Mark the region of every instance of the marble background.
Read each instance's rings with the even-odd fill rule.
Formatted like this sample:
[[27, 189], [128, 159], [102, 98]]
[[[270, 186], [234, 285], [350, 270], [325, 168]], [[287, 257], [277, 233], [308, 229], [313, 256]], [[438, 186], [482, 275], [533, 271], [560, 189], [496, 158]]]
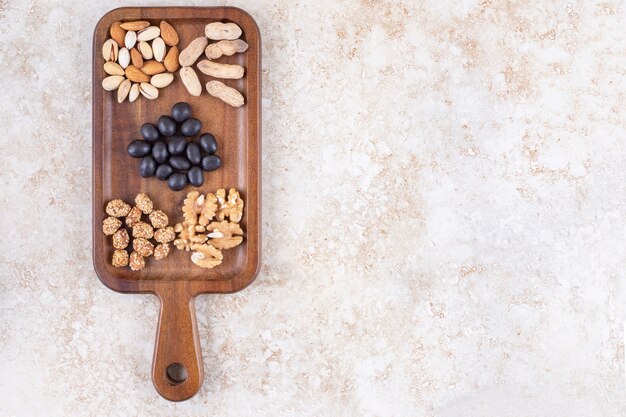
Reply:
[[[94, 275], [91, 259], [91, 36], [98, 18], [108, 10], [133, 2], [0, 0], [0, 125], [6, 130], [0, 139], [0, 220], [4, 237], [0, 245], [0, 416], [444, 416], [626, 416], [624, 361], [626, 190], [626, 39], [624, 1], [332, 1], [215, 1], [246, 8], [256, 19], [263, 35], [263, 213], [264, 265], [256, 282], [240, 294], [199, 297], [197, 309], [206, 373], [202, 391], [188, 402], [173, 404], [160, 398], [149, 381], [158, 305], [152, 296], [120, 295], [105, 288]], [[166, 4], [210, 5], [203, 1], [171, 1]]]

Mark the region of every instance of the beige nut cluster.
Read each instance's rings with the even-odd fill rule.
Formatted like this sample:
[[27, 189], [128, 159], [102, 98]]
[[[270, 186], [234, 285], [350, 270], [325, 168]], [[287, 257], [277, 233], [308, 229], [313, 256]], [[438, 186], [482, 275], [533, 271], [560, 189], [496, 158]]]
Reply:
[[223, 250], [231, 249], [242, 243], [244, 233], [239, 223], [243, 215], [244, 202], [237, 191], [231, 187], [227, 197], [224, 189], [220, 189], [215, 193], [201, 194], [197, 191], [190, 192], [184, 201], [182, 209], [184, 221], [175, 225], [174, 230], [178, 235], [173, 244], [180, 250], [193, 251], [191, 259], [194, 264], [204, 268], [212, 268], [222, 263], [223, 259]]
[[[176, 237], [173, 226], [168, 226], [169, 221], [168, 217], [162, 210], [154, 210], [153, 202], [145, 193], [139, 193], [135, 199], [135, 205], [132, 207], [120, 199], [111, 200], [104, 209], [110, 217], [104, 218], [102, 227], [104, 234], [112, 237], [112, 245], [114, 250], [112, 257], [112, 266], [117, 267], [129, 266], [134, 271], [142, 270], [146, 264], [146, 258], [153, 255], [156, 260], [161, 260], [167, 257], [170, 251], [170, 244]], [[144, 215], [148, 217], [148, 222], [141, 220]], [[132, 250], [129, 255], [128, 248], [132, 243]], [[124, 223], [130, 230], [130, 234], [126, 228], [122, 228]], [[123, 223], [119, 218], [125, 218]], [[149, 240], [154, 239], [156, 244]]]
[[[244, 77], [245, 69], [242, 65], [219, 63], [212, 61], [218, 58], [244, 52], [248, 49], [248, 44], [243, 40], [238, 38], [243, 34], [241, 28], [235, 23], [214, 22], [206, 25], [204, 35], [194, 39], [180, 52], [179, 61], [181, 67], [179, 74], [183, 83], [191, 95], [200, 96], [202, 92], [202, 86], [193, 66], [204, 51], [207, 59], [199, 62], [196, 66], [200, 72], [214, 78], [237, 80]], [[244, 106], [245, 100], [240, 92], [218, 80], [211, 80], [204, 85], [209, 94], [234, 107]], [[209, 44], [209, 40], [219, 41]]]
[[150, 100], [158, 98], [159, 89], [166, 87], [174, 81], [174, 74], [179, 67], [179, 50], [176, 46], [179, 42], [178, 34], [168, 22], [162, 20], [159, 26], [153, 26], [147, 21], [137, 21], [121, 22], [112, 23], [109, 32], [111, 37], [105, 41], [102, 48], [102, 52], [104, 60], [104, 71], [108, 76], [102, 80], [102, 87], [108, 91], [117, 91], [117, 102], [121, 103], [128, 98], [130, 102], [134, 102], [141, 95]]

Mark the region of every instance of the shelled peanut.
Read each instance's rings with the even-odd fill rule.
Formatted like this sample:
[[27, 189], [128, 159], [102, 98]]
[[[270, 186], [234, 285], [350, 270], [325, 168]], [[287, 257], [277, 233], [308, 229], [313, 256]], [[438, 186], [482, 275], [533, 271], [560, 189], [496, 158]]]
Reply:
[[159, 26], [152, 25], [147, 21], [130, 21], [128, 22], [116, 22], [111, 25], [109, 33], [111, 37], [103, 44], [102, 53], [105, 61], [104, 70], [108, 76], [102, 80], [102, 87], [108, 91], [117, 91], [117, 102], [121, 103], [128, 98], [130, 102], [134, 102], [141, 95], [148, 99], [157, 99], [159, 94], [159, 89], [167, 87], [173, 82], [175, 71], [179, 69], [177, 45], [179, 41], [178, 34], [172, 26], [165, 21], [161, 21]]
[[[204, 35], [194, 39], [180, 52], [179, 59], [181, 80], [191, 95], [199, 96], [203, 90], [197, 72], [192, 68], [203, 52], [208, 59], [198, 62], [197, 67], [202, 73], [214, 78], [238, 80], [244, 78], [245, 68], [239, 65], [235, 65], [212, 62], [222, 56], [231, 56], [236, 53], [245, 52], [248, 48], [248, 44], [239, 38], [242, 34], [241, 28], [235, 23], [228, 23], [214, 22], [206, 25]], [[239, 91], [217, 80], [212, 80], [205, 84], [206, 91], [212, 96], [217, 98], [234, 107], [239, 107], [245, 105], [245, 99]], [[209, 44], [209, 40], [215, 40], [219, 42]]]

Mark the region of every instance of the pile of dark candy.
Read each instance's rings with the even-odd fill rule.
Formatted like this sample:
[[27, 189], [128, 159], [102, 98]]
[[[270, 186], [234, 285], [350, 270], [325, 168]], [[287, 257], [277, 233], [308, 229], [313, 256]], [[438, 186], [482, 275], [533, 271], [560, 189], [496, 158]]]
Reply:
[[172, 107], [171, 116], [163, 115], [159, 118], [156, 126], [150, 123], [145, 123], [140, 130], [143, 139], [135, 140], [130, 143], [127, 149], [129, 156], [141, 159], [139, 167], [140, 175], [145, 178], [155, 176], [161, 180], [167, 180], [169, 188], [175, 191], [183, 190], [187, 183], [197, 187], [202, 185], [204, 181], [203, 171], [212, 171], [217, 169], [222, 165], [219, 156], [215, 155], [218, 147], [214, 136], [209, 133], [204, 133], [200, 135], [197, 142], [187, 138], [194, 138], [202, 129], [202, 124], [200, 120], [191, 117], [191, 108], [189, 104], [184, 102], [179, 102]]

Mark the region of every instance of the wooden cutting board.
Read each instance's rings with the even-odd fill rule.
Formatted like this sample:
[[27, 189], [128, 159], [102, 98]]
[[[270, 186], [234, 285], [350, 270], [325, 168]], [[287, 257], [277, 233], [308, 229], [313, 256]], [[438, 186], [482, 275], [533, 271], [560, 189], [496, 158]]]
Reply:
[[[194, 299], [199, 294], [236, 292], [250, 284], [259, 272], [261, 248], [261, 42], [259, 30], [253, 18], [243, 10], [229, 7], [117, 8], [103, 16], [95, 28], [93, 46], [93, 258], [96, 273], [102, 282], [111, 289], [125, 293], [151, 293], [157, 296], [161, 303], [152, 370], [152, 377], [155, 388], [166, 399], [174, 401], [184, 400], [196, 394], [203, 382], [203, 362], [195, 315]], [[234, 22], [243, 29], [242, 38], [250, 45], [246, 52], [219, 58], [218, 62], [242, 65], [247, 70], [242, 80], [223, 80], [226, 84], [243, 93], [247, 104], [236, 109], [211, 96], [204, 90], [201, 96], [193, 97], [187, 91], [176, 72], [174, 83], [161, 90], [157, 100], [148, 100], [142, 97], [133, 103], [126, 101], [118, 105], [116, 92], [104, 91], [101, 84], [104, 77], [102, 49], [112, 22], [146, 20], [157, 26], [163, 19], [174, 27], [180, 38], [179, 49], [183, 49], [193, 39], [204, 34], [204, 27], [211, 22]], [[109, 200], [120, 198], [131, 204], [138, 193], [143, 192], [151, 196], [155, 206], [170, 216], [170, 225], [182, 221], [181, 205], [187, 193], [193, 189], [205, 193], [233, 187], [239, 190], [245, 202], [244, 215], [240, 223], [245, 233], [243, 244], [224, 252], [224, 262], [214, 269], [201, 269], [190, 261], [190, 253], [172, 248], [168, 257], [160, 261], [149, 258], [146, 268], [138, 272], [125, 268], [114, 268], [111, 264], [112, 248], [110, 238], [102, 233], [102, 221], [106, 216], [104, 209]], [[188, 185], [180, 192], [171, 191], [165, 182], [152, 178], [141, 178], [138, 170], [139, 160], [129, 157], [125, 149], [132, 140], [140, 138], [139, 129], [146, 122], [155, 123], [160, 115], [169, 114], [172, 105], [184, 100], [192, 106], [193, 116], [203, 121], [203, 131], [212, 133], [218, 141], [222, 167], [214, 172], [205, 172], [205, 183], [199, 188]], [[125, 320], [119, 311], [110, 311], [111, 321]], [[197, 71], [203, 85], [212, 78]]]

